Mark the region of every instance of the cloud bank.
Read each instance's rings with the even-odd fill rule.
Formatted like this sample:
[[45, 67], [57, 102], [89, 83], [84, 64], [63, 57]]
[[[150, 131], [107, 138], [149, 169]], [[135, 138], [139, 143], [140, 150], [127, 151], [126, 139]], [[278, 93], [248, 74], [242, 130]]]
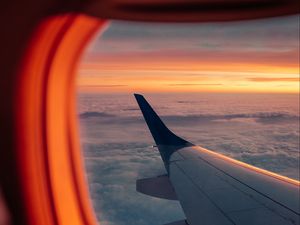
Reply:
[[[154, 143], [135, 101], [131, 95], [79, 95], [79, 114], [81, 129], [81, 140], [91, 195], [96, 213], [101, 224], [108, 225], [139, 224], [143, 225], [158, 224], [164, 224], [185, 218], [178, 202], [159, 199], [146, 196], [135, 191], [135, 179], [158, 176], [165, 173], [158, 151], [151, 147]], [[298, 97], [294, 95], [199, 95], [186, 95], [182, 96], [170, 95], [153, 95], [146, 96], [155, 109], [162, 117], [167, 126], [177, 134], [194, 143], [259, 167], [267, 169], [299, 180], [299, 110]]]

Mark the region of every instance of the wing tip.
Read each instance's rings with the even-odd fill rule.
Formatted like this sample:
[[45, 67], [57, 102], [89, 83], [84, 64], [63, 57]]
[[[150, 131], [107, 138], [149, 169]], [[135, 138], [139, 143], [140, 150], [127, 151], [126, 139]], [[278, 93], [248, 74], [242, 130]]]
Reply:
[[156, 143], [156, 145], [168, 145], [183, 146], [187, 144], [189, 142], [176, 135], [171, 131], [170, 131], [150, 105], [143, 95], [136, 93], [132, 94], [134, 95], [146, 122], [151, 133]]
[[138, 93], [135, 93], [133, 94], [135, 98], [144, 98], [144, 96], [143, 95]]

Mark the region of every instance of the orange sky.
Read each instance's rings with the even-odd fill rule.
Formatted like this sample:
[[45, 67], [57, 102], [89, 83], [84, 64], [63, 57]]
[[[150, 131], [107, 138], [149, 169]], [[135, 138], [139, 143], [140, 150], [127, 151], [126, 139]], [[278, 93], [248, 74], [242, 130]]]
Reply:
[[299, 40], [297, 34], [299, 32], [295, 16], [279, 20], [277, 19], [227, 24], [181, 25], [149, 24], [118, 22], [113, 22], [103, 34], [95, 39], [87, 49], [79, 69], [78, 83], [80, 92], [225, 92], [262, 92], [299, 93]]

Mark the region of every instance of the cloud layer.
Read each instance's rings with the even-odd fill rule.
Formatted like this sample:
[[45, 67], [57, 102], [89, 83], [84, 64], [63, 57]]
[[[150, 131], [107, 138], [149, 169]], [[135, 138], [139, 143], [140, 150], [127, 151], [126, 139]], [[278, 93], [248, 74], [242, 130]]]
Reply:
[[[132, 95], [79, 95], [79, 113], [81, 129], [81, 138], [91, 195], [97, 216], [100, 222], [105, 225], [132, 224], [148, 225], [153, 224], [163, 224], [185, 218], [178, 202], [153, 198], [135, 192], [135, 179], [157, 176], [166, 173], [157, 150], [150, 147], [154, 143]], [[259, 167], [267, 169], [299, 180], [299, 104], [297, 95], [202, 95], [163, 95], [153, 94], [145, 96], [161, 116], [164, 121], [174, 132], [192, 142]]]

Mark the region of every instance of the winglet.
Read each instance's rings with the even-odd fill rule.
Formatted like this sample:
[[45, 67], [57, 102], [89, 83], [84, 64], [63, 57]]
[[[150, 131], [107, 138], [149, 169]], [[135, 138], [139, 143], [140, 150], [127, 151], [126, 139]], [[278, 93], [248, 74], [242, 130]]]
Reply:
[[183, 146], [192, 145], [189, 142], [179, 137], [169, 130], [149, 104], [143, 96], [139, 94], [134, 94], [134, 95], [141, 110], [145, 120], [157, 146], [163, 145], [172, 146]]

